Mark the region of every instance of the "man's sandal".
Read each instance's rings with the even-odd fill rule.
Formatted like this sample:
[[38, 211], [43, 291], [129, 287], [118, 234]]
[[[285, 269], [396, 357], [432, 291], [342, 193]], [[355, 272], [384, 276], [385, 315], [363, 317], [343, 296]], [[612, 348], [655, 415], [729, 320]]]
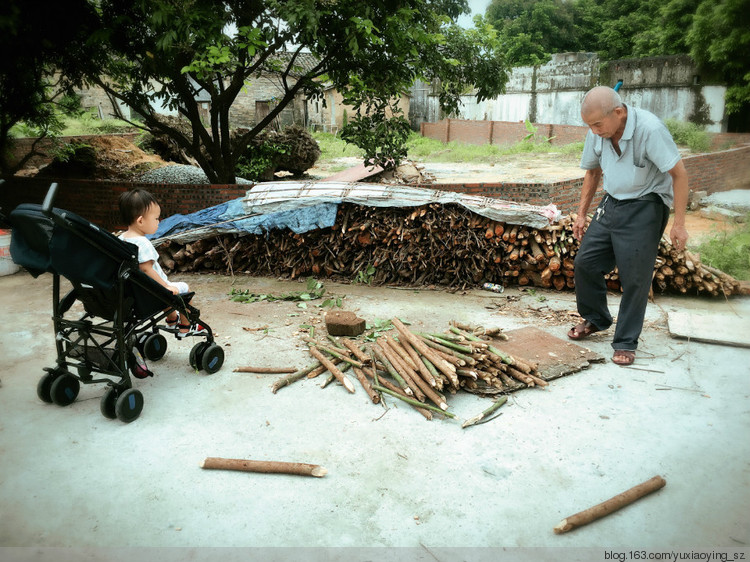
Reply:
[[572, 328], [567, 335], [570, 339], [577, 340], [582, 340], [586, 338], [599, 331], [591, 322], [585, 320], [580, 323]]
[[625, 350], [615, 350], [612, 360], [614, 363], [620, 366], [629, 366], [633, 364], [636, 356], [635, 351]]

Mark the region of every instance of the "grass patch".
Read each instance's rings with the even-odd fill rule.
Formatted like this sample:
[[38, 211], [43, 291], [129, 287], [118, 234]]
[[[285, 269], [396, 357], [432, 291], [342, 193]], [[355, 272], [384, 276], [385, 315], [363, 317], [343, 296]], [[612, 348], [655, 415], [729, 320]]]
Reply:
[[408, 141], [408, 156], [416, 161], [439, 162], [475, 162], [496, 163], [501, 161], [504, 157], [520, 154], [544, 154], [551, 153], [568, 155], [579, 159], [583, 149], [583, 142], [559, 146], [548, 143], [537, 143], [529, 141], [521, 141], [512, 145], [505, 145], [501, 146], [488, 144], [478, 145], [462, 143], [455, 141], [444, 143], [440, 141], [423, 137], [417, 133], [412, 133]]
[[[570, 155], [572, 159], [580, 158], [583, 148], [583, 142], [559, 146], [546, 143], [537, 143], [526, 141], [522, 141], [512, 145], [501, 146], [488, 144], [478, 145], [456, 142], [444, 143], [440, 141], [424, 137], [418, 133], [412, 132], [407, 142], [407, 157], [419, 162], [470, 162], [493, 163], [500, 162], [509, 155], [524, 154], [543, 154], [550, 153]], [[313, 135], [321, 150], [320, 162], [343, 157], [363, 157], [362, 151], [354, 145], [347, 143], [334, 134], [314, 131]]]
[[363, 153], [361, 149], [355, 145], [348, 143], [332, 133], [320, 132], [313, 132], [311, 136], [316, 140], [321, 151], [320, 161], [330, 160], [345, 157], [354, 157], [363, 158]]
[[65, 125], [60, 136], [96, 135], [126, 133], [140, 131], [127, 122], [116, 119], [98, 119], [87, 113], [85, 113], [79, 117], [74, 118], [65, 116], [64, 121]]
[[704, 129], [693, 123], [677, 121], [673, 119], [669, 119], [664, 122], [677, 145], [690, 148], [691, 152], [709, 152], [711, 147], [711, 136]]
[[701, 244], [698, 248], [703, 263], [721, 270], [739, 280], [750, 281], [750, 212], [745, 218], [743, 223], [728, 231], [715, 234]]

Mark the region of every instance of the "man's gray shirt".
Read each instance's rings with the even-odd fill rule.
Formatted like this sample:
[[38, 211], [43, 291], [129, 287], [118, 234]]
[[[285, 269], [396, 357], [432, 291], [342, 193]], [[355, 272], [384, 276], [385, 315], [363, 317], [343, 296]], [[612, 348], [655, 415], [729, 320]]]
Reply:
[[665, 125], [653, 114], [645, 110], [628, 107], [626, 126], [619, 143], [621, 155], [617, 154], [610, 139], [603, 139], [589, 130], [586, 139], [580, 167], [586, 170], [601, 168], [603, 172], [603, 189], [617, 200], [634, 199], [652, 193], [657, 193], [668, 207], [673, 203], [673, 193], [672, 178], [668, 172], [682, 159], [678, 149]]

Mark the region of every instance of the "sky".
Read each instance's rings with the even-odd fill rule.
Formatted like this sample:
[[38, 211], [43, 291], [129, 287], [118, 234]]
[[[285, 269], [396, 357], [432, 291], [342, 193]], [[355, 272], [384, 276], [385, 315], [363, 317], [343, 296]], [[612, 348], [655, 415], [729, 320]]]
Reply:
[[468, 0], [469, 6], [472, 12], [471, 14], [462, 15], [456, 22], [464, 28], [473, 27], [473, 16], [479, 14], [483, 15], [491, 2], [491, 0]]

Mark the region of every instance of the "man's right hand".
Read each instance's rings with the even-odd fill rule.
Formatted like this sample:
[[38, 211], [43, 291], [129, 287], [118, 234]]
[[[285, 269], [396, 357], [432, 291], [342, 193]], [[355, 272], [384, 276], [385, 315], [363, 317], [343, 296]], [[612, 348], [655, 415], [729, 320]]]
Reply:
[[579, 214], [576, 219], [573, 225], [573, 234], [576, 239], [580, 241], [584, 235], [586, 224], [586, 218], [585, 214]]

